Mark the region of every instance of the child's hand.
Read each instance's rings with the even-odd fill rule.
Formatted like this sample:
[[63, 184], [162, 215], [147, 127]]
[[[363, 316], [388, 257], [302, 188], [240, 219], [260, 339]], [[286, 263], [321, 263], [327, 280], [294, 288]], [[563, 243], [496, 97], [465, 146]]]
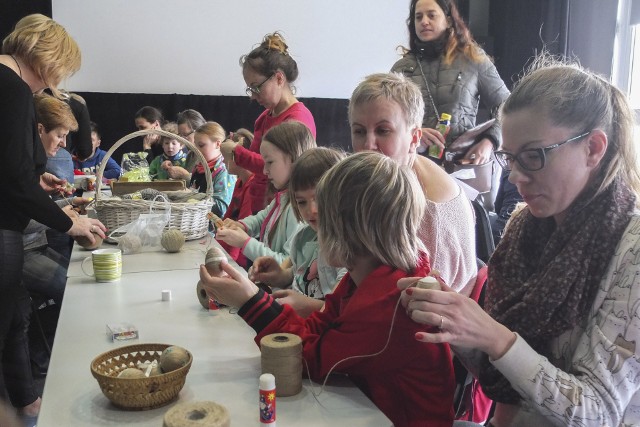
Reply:
[[242, 247], [247, 240], [250, 236], [245, 232], [243, 228], [234, 225], [227, 227], [226, 225], [222, 228], [216, 231], [216, 239], [224, 241], [227, 244], [233, 247]]
[[273, 292], [272, 296], [276, 299], [278, 303], [290, 305], [297, 313], [299, 315], [306, 318], [314, 312], [323, 309], [324, 301], [309, 297], [299, 292], [289, 289], [285, 289], [283, 290], [278, 290]]
[[258, 292], [259, 288], [247, 278], [230, 265], [225, 259], [221, 263], [221, 268], [226, 274], [222, 277], [211, 276], [204, 265], [200, 265], [200, 278], [204, 288], [209, 296], [226, 305], [240, 308], [253, 296]]
[[[170, 178], [175, 180], [180, 179], [188, 180], [190, 178], [191, 174], [185, 169], [179, 166], [176, 166], [171, 164], [166, 168], [169, 178]], [[169, 161], [166, 162], [170, 163]]]
[[165, 161], [161, 163], [161, 168], [165, 170], [168, 170], [173, 166], [171, 161], [169, 160], [165, 160]]
[[228, 139], [221, 143], [220, 149], [222, 156], [226, 159], [233, 159], [233, 153], [235, 149], [238, 144], [232, 140]]
[[71, 205], [67, 205], [68, 206], [64, 206], [62, 209], [65, 214], [71, 218], [77, 218], [79, 217], [79, 213], [75, 210], [74, 209]]
[[273, 257], [261, 256], [256, 259], [249, 271], [249, 279], [255, 282], [259, 282], [267, 284], [274, 287], [285, 287], [290, 285], [293, 279], [293, 276], [290, 269], [283, 269], [277, 261]]

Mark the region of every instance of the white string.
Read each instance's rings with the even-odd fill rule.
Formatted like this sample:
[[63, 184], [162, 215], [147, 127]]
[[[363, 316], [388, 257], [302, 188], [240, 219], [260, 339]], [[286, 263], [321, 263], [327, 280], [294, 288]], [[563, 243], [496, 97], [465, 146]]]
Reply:
[[389, 332], [386, 342], [382, 349], [372, 354], [358, 355], [350, 356], [340, 360], [333, 365], [327, 373], [318, 393], [315, 392], [315, 387], [311, 379], [310, 370], [307, 362], [303, 357], [302, 359], [305, 365], [311, 388], [311, 393], [319, 404], [324, 407], [318, 398], [323, 391], [331, 373], [340, 364], [348, 360], [359, 358], [375, 357], [383, 353], [387, 348], [390, 342], [393, 329], [395, 322], [397, 310], [401, 300], [401, 296], [397, 300], [390, 323]]

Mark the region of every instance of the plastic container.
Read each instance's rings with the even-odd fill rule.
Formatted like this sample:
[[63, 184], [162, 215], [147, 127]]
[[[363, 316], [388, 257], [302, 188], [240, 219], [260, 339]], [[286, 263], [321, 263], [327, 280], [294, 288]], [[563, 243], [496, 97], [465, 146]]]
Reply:
[[[445, 138], [449, 132], [450, 126], [451, 115], [446, 113], [442, 113], [438, 122], [436, 126], [436, 130], [440, 132]], [[428, 147], [428, 155], [434, 158], [441, 159], [444, 151], [443, 148], [435, 144]]]
[[267, 427], [276, 427], [276, 388], [274, 375], [268, 373], [260, 375], [259, 384], [259, 390], [260, 426]]

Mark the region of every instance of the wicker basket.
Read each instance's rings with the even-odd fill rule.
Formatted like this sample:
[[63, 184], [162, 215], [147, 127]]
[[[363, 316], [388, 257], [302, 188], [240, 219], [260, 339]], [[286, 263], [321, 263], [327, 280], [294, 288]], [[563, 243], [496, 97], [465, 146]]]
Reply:
[[170, 219], [164, 229], [177, 228], [185, 235], [186, 240], [194, 240], [207, 235], [209, 223], [207, 216], [213, 205], [213, 195], [212, 178], [206, 160], [194, 144], [180, 136], [158, 129], [148, 129], [135, 132], [125, 136], [119, 140], [109, 149], [102, 162], [96, 175], [96, 193], [94, 206], [99, 220], [106, 226], [108, 230], [113, 230], [137, 220], [140, 214], [150, 212], [153, 207], [154, 212], [163, 210], [162, 205], [149, 200], [111, 199], [103, 199], [101, 194], [102, 180], [103, 173], [109, 159], [117, 148], [129, 140], [141, 136], [152, 134], [169, 137], [177, 140], [184, 144], [196, 154], [197, 158], [204, 167], [207, 185], [206, 198], [198, 203], [180, 203], [172, 202]]
[[142, 378], [131, 379], [127, 378], [117, 378], [118, 373], [127, 368], [137, 367], [138, 362], [151, 362], [159, 359], [164, 349], [171, 345], [165, 344], [153, 344], [139, 344], [121, 347], [101, 354], [91, 362], [91, 372], [98, 382], [103, 393], [112, 403], [121, 408], [137, 410], [144, 410], [156, 408], [164, 405], [176, 398], [183, 386], [193, 358], [189, 352], [189, 362], [184, 366], [174, 371], [159, 375]]

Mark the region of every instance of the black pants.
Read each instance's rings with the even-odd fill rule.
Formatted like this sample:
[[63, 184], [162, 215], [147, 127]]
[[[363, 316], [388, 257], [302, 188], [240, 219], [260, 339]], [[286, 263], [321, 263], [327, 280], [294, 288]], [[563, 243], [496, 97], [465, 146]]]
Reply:
[[22, 233], [0, 229], [0, 358], [2, 365], [0, 372], [0, 398], [7, 399], [16, 407], [24, 407], [34, 402], [39, 397], [34, 386], [30, 363], [27, 334], [31, 309], [29, 296], [21, 281], [23, 264], [23, 252]]

